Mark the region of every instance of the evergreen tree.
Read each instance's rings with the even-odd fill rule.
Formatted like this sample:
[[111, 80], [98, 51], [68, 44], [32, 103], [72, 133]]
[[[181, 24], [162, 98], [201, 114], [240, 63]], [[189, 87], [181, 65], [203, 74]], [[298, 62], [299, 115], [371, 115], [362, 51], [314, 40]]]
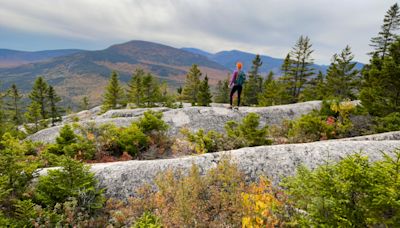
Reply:
[[6, 124], [6, 117], [4, 105], [4, 101], [3, 100], [6, 95], [6, 94], [1, 91], [0, 92], [0, 127], [1, 125], [0, 130], [0, 138], [5, 132], [5, 130], [3, 126], [7, 125]]
[[28, 122], [28, 123], [32, 123], [35, 125], [32, 127], [25, 125], [25, 129], [29, 132], [27, 133], [34, 133], [38, 131], [44, 127], [42, 121], [41, 123], [42, 118], [41, 113], [41, 108], [40, 104], [36, 103], [37, 102], [33, 102], [28, 106], [27, 111], [25, 114], [25, 117]]
[[49, 115], [50, 115], [52, 126], [55, 126], [55, 123], [61, 121], [61, 114], [62, 110], [61, 107], [58, 106], [58, 104], [61, 100], [61, 99], [56, 93], [53, 87], [51, 86], [49, 86], [48, 93], [48, 97], [50, 109]]
[[[287, 76], [285, 74], [283, 79], [286, 83], [287, 91], [291, 97], [292, 102], [298, 102], [300, 94], [302, 90], [308, 81], [308, 77], [314, 74], [312, 66], [314, 60], [310, 57], [314, 50], [311, 49], [312, 45], [309, 38], [301, 36], [298, 40], [289, 55], [291, 59], [284, 62], [283, 68], [288, 68]], [[288, 62], [290, 62], [290, 67], [287, 66]]]
[[219, 103], [229, 103], [229, 97], [230, 93], [229, 84], [229, 78], [226, 79], [222, 81], [221, 80], [219, 81], [218, 82], [214, 99], [215, 97], [214, 102]]
[[326, 87], [325, 78], [322, 72], [320, 70], [316, 78], [311, 79], [307, 87], [305, 87], [305, 88], [302, 94], [303, 94], [303, 100], [307, 101], [312, 100], [322, 100], [328, 98], [328, 96], [326, 93], [327, 88]]
[[159, 103], [160, 102], [163, 104], [161, 105], [165, 107], [169, 107], [173, 108], [176, 107], [175, 102], [176, 101], [175, 96], [171, 94], [167, 83], [165, 82], [163, 82], [159, 87], [160, 93]]
[[273, 72], [271, 71], [268, 75], [263, 85], [263, 92], [258, 95], [258, 98], [259, 106], [267, 106], [278, 105], [286, 103], [288, 98], [286, 97], [285, 88], [282, 82], [276, 80], [275, 81]]
[[259, 74], [259, 68], [261, 67], [262, 63], [260, 56], [261, 55], [256, 55], [255, 59], [252, 61], [252, 65], [251, 70], [250, 70], [248, 79], [244, 85], [243, 92], [243, 103], [247, 105], [254, 105], [258, 104], [258, 94], [261, 93], [262, 87], [262, 79], [260, 75]]
[[49, 87], [47, 83], [44, 79], [44, 78], [40, 76], [35, 80], [31, 93], [29, 94], [29, 98], [30, 98], [32, 103], [37, 103], [40, 107], [40, 112], [42, 119], [46, 119], [48, 116], [48, 91]]
[[356, 62], [352, 62], [354, 57], [349, 46], [346, 46], [343, 50], [340, 55], [336, 54], [335, 53], [332, 59], [332, 62], [327, 71], [326, 82], [326, 90], [325, 92], [327, 97], [337, 98], [342, 99], [355, 99], [356, 95], [355, 93], [359, 84], [359, 80], [358, 76], [359, 74], [358, 70], [354, 69]]
[[88, 110], [89, 108], [89, 98], [86, 96], [85, 95], [82, 99], [81, 104], [81, 109], [84, 110]]
[[8, 106], [12, 114], [12, 119], [15, 124], [18, 125], [22, 124], [21, 106], [21, 102], [22, 96], [19, 91], [16, 85], [14, 83], [9, 90], [8, 95], [9, 93], [10, 100], [8, 104]]
[[143, 84], [143, 78], [145, 77], [145, 73], [143, 69], [138, 68], [132, 76], [131, 80], [128, 84], [128, 92], [127, 90], [128, 97], [128, 101], [133, 103], [138, 107], [140, 107], [144, 106], [143, 101], [144, 94], [142, 82]]
[[400, 38], [395, 43], [393, 43], [389, 49], [389, 54], [382, 60], [376, 53], [372, 58], [369, 65], [365, 66], [363, 72], [363, 83], [360, 95], [360, 99], [363, 105], [368, 111], [371, 114], [377, 116], [385, 116], [393, 112], [400, 112], [400, 77], [399, 79], [400, 71]]
[[204, 79], [201, 83], [199, 87], [198, 100], [199, 105], [202, 106], [209, 106], [212, 101], [212, 96], [210, 90], [210, 88], [208, 82], [208, 76], [206, 75]]
[[185, 85], [184, 85], [182, 93], [183, 99], [184, 100], [191, 103], [192, 105], [196, 105], [198, 101], [198, 96], [199, 88], [201, 83], [200, 78], [202, 74], [197, 65], [195, 63], [191, 68], [186, 77]]
[[151, 74], [147, 72], [147, 75], [143, 77], [142, 83], [143, 93], [143, 102], [146, 106], [147, 107], [151, 107], [155, 106], [155, 103], [161, 100], [160, 86], [157, 79]]
[[106, 86], [106, 91], [103, 98], [103, 104], [102, 108], [103, 112], [104, 112], [110, 109], [115, 109], [119, 106], [118, 105], [122, 104], [124, 95], [123, 90], [119, 82], [118, 74], [114, 71], [113, 71], [111, 75], [111, 78], [107, 87]]
[[388, 53], [388, 51], [390, 46], [396, 39], [396, 34], [394, 34], [394, 31], [398, 30], [400, 27], [400, 14], [399, 7], [397, 3], [394, 3], [396, 4], [392, 5], [385, 15], [383, 24], [381, 27], [381, 31], [379, 32], [377, 37], [373, 37], [371, 40], [372, 44], [370, 45], [375, 48], [375, 51], [370, 54], [378, 53], [377, 54], [382, 60]]

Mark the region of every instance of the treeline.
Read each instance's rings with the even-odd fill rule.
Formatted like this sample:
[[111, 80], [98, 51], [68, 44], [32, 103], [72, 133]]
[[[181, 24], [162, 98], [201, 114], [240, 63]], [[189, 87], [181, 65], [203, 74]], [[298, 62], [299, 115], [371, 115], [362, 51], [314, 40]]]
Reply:
[[[124, 107], [128, 104], [132, 107], [149, 107], [162, 106], [175, 108], [181, 106], [183, 101], [191, 103], [193, 105], [208, 106], [211, 102], [212, 95], [211, 94], [207, 75], [202, 79], [202, 74], [197, 65], [195, 63], [189, 71], [183, 88], [179, 87], [174, 94], [171, 90], [170, 90], [165, 82], [161, 83], [151, 73], [147, 73], [142, 69], [137, 69], [133, 75], [127, 85], [127, 89], [125, 90], [119, 81], [117, 72], [113, 72], [105, 92], [103, 102], [103, 111]], [[179, 106], [176, 102], [180, 102]]]
[[[57, 122], [61, 121], [61, 116], [66, 110], [60, 105], [61, 99], [52, 86], [47, 83], [43, 77], [38, 77], [34, 83], [31, 91], [27, 97], [29, 101], [27, 105], [23, 100], [23, 96], [15, 84], [13, 84], [6, 92], [0, 92], [0, 125], [2, 126], [0, 130], [0, 137], [6, 132], [10, 132], [14, 135], [21, 137], [23, 137], [25, 133], [33, 133], [50, 125], [54, 126]], [[25, 131], [21, 131], [19, 127], [24, 125]]]

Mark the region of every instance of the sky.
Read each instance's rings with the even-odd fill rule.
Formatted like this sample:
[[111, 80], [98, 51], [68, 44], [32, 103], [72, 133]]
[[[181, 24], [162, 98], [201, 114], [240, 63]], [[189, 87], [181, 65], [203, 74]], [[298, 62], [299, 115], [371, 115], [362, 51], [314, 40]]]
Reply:
[[312, 56], [315, 62], [321, 64], [329, 64], [333, 54], [341, 51], [346, 45], [350, 45], [357, 61], [367, 63], [369, 59], [367, 53], [371, 51], [370, 38], [378, 34], [386, 11], [397, 1], [387, 0], [29, 0], [0, 0], [0, 48], [30, 51], [73, 48], [91, 50], [99, 50], [118, 43], [122, 43], [132, 40], [143, 40], [161, 43], [175, 47], [194, 47], [213, 53], [224, 50], [238, 50], [280, 58], [284, 58], [301, 35], [308, 36], [313, 44], [314, 52]]

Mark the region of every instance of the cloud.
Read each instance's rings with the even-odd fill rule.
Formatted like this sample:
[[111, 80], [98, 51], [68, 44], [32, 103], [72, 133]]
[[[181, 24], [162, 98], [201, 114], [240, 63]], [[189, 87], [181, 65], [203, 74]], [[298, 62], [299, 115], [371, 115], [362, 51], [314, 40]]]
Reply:
[[235, 49], [283, 58], [301, 34], [309, 36], [315, 49], [314, 58], [318, 63], [328, 63], [333, 54], [340, 51], [349, 43], [357, 59], [364, 62], [368, 60], [366, 53], [370, 51], [369, 42], [370, 38], [376, 35], [386, 11], [394, 2], [377, 0], [373, 1], [357, 0], [350, 1], [342, 0], [333, 1], [323, 0], [238, 0], [234, 1], [226, 0], [102, 0], [37, 0], [33, 1], [17, 0], [1, 0], [0, 5], [0, 27], [37, 34], [54, 36], [82, 41], [82, 44], [90, 42], [102, 45], [106, 43], [122, 42], [134, 39], [139, 39], [159, 42], [177, 47], [189, 46], [196, 47], [212, 52]]

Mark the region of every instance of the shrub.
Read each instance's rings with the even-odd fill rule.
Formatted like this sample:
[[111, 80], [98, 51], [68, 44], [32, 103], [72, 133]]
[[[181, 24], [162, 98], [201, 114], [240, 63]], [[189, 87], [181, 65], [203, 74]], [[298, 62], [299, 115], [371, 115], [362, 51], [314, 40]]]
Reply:
[[163, 132], [167, 130], [168, 129], [168, 125], [162, 120], [163, 113], [161, 112], [146, 111], [145, 113], [144, 111], [144, 116], [141, 118], [137, 124], [142, 131], [146, 134], [153, 132]]
[[135, 223], [133, 226], [133, 228], [161, 228], [162, 226], [162, 225], [159, 218], [150, 212], [145, 212]]
[[188, 227], [199, 226], [231, 226], [234, 224], [240, 224], [240, 219], [242, 214], [240, 193], [244, 187], [244, 176], [237, 170], [236, 166], [226, 161], [222, 161], [217, 167], [209, 171], [205, 177], [201, 177], [199, 167], [193, 166], [188, 175], [184, 176], [181, 172], [175, 173], [169, 171], [156, 177], [156, 183], [159, 190], [156, 194], [155, 208], [158, 208], [158, 212], [165, 226], [184, 226]]
[[[109, 204], [111, 208], [112, 220], [115, 221], [115, 226], [128, 226], [133, 217], [137, 221], [146, 212], [150, 212], [161, 220], [164, 227], [238, 227], [248, 218], [258, 219], [254, 216], [262, 216], [263, 224], [283, 224], [282, 219], [287, 219], [282, 216], [284, 201], [284, 197], [276, 198], [277, 192], [264, 178], [259, 184], [254, 183], [249, 185], [245, 180], [245, 176], [238, 169], [236, 165], [232, 163], [225, 157], [220, 161], [216, 167], [209, 170], [202, 176], [201, 171], [195, 164], [185, 175], [181, 170], [174, 171], [170, 170], [159, 174], [155, 180], [157, 192], [153, 193], [151, 187], [147, 186], [141, 189], [136, 193], [137, 197], [129, 199], [129, 204], [122, 207], [123, 203], [112, 200]], [[258, 210], [260, 205], [262, 205], [262, 209]]]
[[225, 125], [225, 129], [228, 137], [237, 145], [236, 147], [256, 146], [263, 145], [268, 145], [273, 142], [267, 138], [268, 134], [268, 126], [260, 127], [259, 119], [260, 119], [259, 115], [254, 113], [250, 113], [243, 119], [241, 125], [233, 121], [228, 121]]
[[130, 155], [135, 156], [148, 145], [148, 138], [141, 130], [136, 123], [132, 123], [131, 126], [120, 131], [117, 141], [117, 143], [121, 149], [122, 152], [127, 151]]
[[14, 138], [8, 133], [4, 134], [0, 143], [0, 208], [7, 213], [13, 213], [11, 209], [16, 200], [20, 199], [26, 192], [30, 181], [32, 180], [34, 171], [42, 165], [36, 158], [25, 156], [26, 150], [25, 143], [21, 143], [18, 139]]
[[287, 189], [286, 192], [289, 196], [290, 201], [294, 207], [298, 208], [296, 216], [299, 222], [303, 226], [354, 227], [391, 227], [400, 224], [400, 203], [399, 205], [400, 194], [398, 190], [400, 186], [400, 150], [396, 150], [393, 158], [384, 154], [384, 160], [375, 162], [369, 162], [368, 158], [360, 154], [350, 155], [339, 162], [335, 164], [327, 164], [319, 167], [313, 171], [301, 166], [294, 177], [290, 177], [285, 180], [283, 184]]
[[64, 203], [72, 198], [77, 199], [77, 206], [83, 210], [90, 213], [102, 207], [104, 200], [102, 193], [103, 190], [97, 188], [97, 182], [93, 175], [95, 174], [89, 172], [89, 167], [85, 166], [81, 163], [70, 158], [66, 158], [62, 161], [60, 169], [48, 170], [48, 175], [40, 176], [37, 185], [35, 199], [42, 205], [48, 208], [52, 208], [58, 203]]
[[288, 134], [289, 139], [293, 142], [310, 142], [317, 141], [324, 138], [332, 138], [335, 133], [335, 127], [331, 124], [327, 123], [324, 117], [319, 116], [318, 112], [314, 112], [301, 116], [300, 118], [292, 122], [291, 128], [289, 129]]
[[93, 158], [96, 152], [96, 149], [93, 141], [87, 139], [81, 136], [76, 135], [73, 130], [71, 126], [65, 125], [60, 131], [60, 135], [56, 139], [56, 144], [50, 145], [48, 146], [47, 151], [54, 154], [61, 155], [65, 155], [74, 158], [80, 159], [84, 159], [88, 160]]
[[242, 193], [242, 201], [244, 209], [244, 215], [242, 219], [242, 227], [282, 227], [284, 219], [284, 199], [282, 193], [280, 198], [276, 196], [276, 192], [273, 188], [270, 181], [262, 177], [261, 177], [258, 183], [253, 183], [248, 187], [247, 191]]
[[212, 130], [208, 132], [205, 134], [203, 129], [201, 129], [195, 133], [191, 133], [188, 129], [183, 129], [182, 128], [181, 133], [186, 136], [187, 140], [192, 143], [194, 143], [195, 147], [194, 145], [195, 152], [200, 154], [203, 153], [214, 152], [222, 150], [224, 150], [224, 136], [221, 134], [217, 132]]
[[400, 112], [394, 112], [382, 118], [377, 118], [376, 121], [375, 131], [380, 133], [382, 132], [395, 131], [399, 131], [400, 129]]

